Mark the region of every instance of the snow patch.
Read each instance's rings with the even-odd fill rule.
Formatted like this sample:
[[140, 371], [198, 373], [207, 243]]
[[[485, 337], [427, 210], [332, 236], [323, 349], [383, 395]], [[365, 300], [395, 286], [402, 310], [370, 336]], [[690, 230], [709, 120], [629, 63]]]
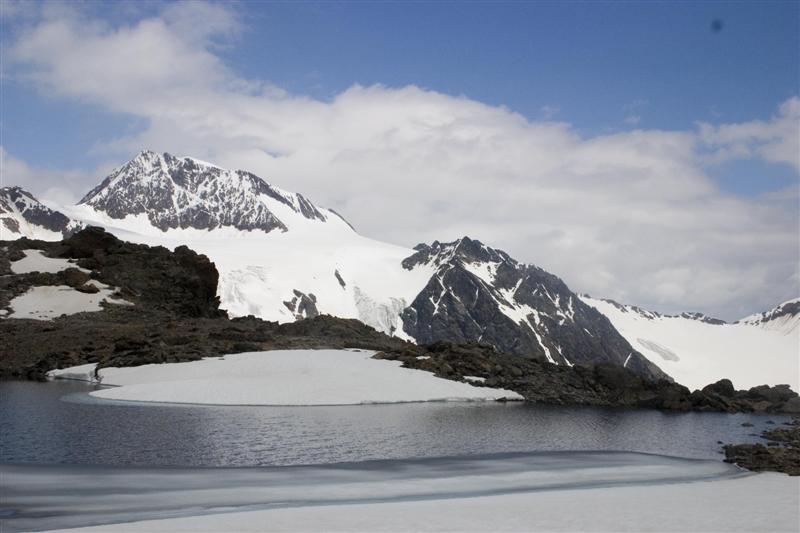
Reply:
[[[154, 364], [132, 367], [99, 369], [99, 381], [104, 385], [117, 385], [117, 387], [91, 392], [94, 397], [113, 400], [230, 405], [335, 405], [435, 401], [469, 401], [507, 399], [521, 400], [522, 396], [512, 391], [480, 387], [436, 377], [429, 372], [401, 367], [402, 362], [371, 359], [375, 352], [342, 350], [278, 350], [276, 351], [243, 353], [182, 363]], [[85, 374], [86, 368], [57, 371], [53, 376]]]
[[67, 259], [57, 258], [53, 258], [45, 256], [42, 250], [34, 249], [23, 250], [25, 257], [19, 260], [11, 262], [11, 271], [16, 274], [22, 274], [35, 272], [46, 273], [56, 273], [71, 268], [76, 268], [84, 272], [89, 273], [90, 271], [79, 267]]
[[51, 320], [62, 315], [68, 315], [83, 312], [94, 312], [102, 310], [101, 302], [132, 305], [131, 303], [120, 299], [111, 299], [114, 289], [103, 286], [98, 293], [90, 294], [80, 292], [68, 286], [60, 285], [56, 286], [37, 286], [33, 287], [23, 294], [12, 299], [9, 305], [11, 309], [10, 317], [20, 319]]

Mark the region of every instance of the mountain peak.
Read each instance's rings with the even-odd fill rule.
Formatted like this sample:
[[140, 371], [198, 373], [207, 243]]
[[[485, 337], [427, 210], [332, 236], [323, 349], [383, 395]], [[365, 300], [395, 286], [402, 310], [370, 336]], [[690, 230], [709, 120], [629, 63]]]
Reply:
[[433, 241], [430, 245], [422, 243], [414, 247], [416, 253], [405, 259], [402, 266], [409, 271], [419, 265], [429, 265], [437, 268], [454, 261], [458, 261], [469, 264], [476, 263], [507, 263], [515, 265], [519, 264], [504, 252], [487, 246], [478, 240], [465, 236], [455, 241], [447, 242]]
[[45, 240], [59, 240], [71, 234], [80, 228], [80, 224], [72, 220], [62, 213], [51, 209], [43, 204], [29, 192], [18, 186], [0, 187], [0, 240], [15, 239], [22, 237]]
[[[115, 219], [124, 219], [130, 216], [145, 215], [152, 225], [163, 231], [188, 228], [210, 230], [222, 227], [231, 227], [238, 230], [271, 232], [275, 230], [286, 231], [295, 223], [316, 222], [328, 222], [330, 212], [316, 206], [302, 195], [285, 191], [273, 186], [254, 174], [241, 170], [230, 170], [190, 157], [177, 157], [165, 152], [161, 154], [150, 150], [143, 150], [128, 162], [114, 171], [79, 201]], [[337, 215], [331, 218], [337, 222], [342, 218]]]

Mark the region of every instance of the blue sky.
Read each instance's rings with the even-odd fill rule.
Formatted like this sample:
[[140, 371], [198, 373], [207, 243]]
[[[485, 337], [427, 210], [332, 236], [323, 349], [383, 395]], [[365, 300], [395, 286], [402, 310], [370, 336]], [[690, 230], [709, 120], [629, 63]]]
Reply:
[[[217, 50], [230, 67], [244, 77], [266, 79], [296, 94], [328, 100], [354, 84], [400, 86], [412, 84], [453, 95], [463, 95], [485, 103], [505, 106], [532, 119], [550, 118], [570, 122], [579, 133], [591, 135], [635, 128], [690, 129], [696, 121], [736, 122], [769, 117], [779, 103], [798, 93], [800, 9], [797, 2], [641, 2], [246, 2], [233, 4], [244, 20], [244, 29], [235, 41]], [[85, 154], [95, 141], [145, 127], [140, 119], [101, 112], [96, 106], [42, 96], [11, 77], [4, 80], [2, 117], [5, 149], [46, 166], [92, 167], [99, 159]], [[709, 169], [721, 186], [738, 193], [751, 194], [783, 187], [794, 178], [789, 167], [752, 163]], [[152, 2], [144, 4], [87, 4], [87, 9], [100, 17], [123, 24], [157, 12], [163, 4]], [[4, 19], [4, 35], [13, 35], [18, 23]], [[718, 32], [711, 29], [716, 20], [722, 24]]]
[[228, 167], [243, 168], [340, 212], [368, 236], [404, 245], [471, 235], [563, 276], [573, 288], [668, 312], [695, 309], [731, 318], [767, 308], [800, 293], [800, 153], [800, 2], [127, 2], [45, 3], [2, 1], [2, 182], [22, 184], [41, 196], [67, 203], [75, 200], [142, 148], [191, 155]]

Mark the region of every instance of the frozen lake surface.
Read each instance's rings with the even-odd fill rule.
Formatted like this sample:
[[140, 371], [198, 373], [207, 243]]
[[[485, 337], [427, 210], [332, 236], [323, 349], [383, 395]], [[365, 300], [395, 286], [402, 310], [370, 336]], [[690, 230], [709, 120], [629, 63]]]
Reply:
[[281, 467], [196, 469], [7, 465], [0, 470], [7, 489], [3, 504], [6, 515], [4, 531], [41, 530], [236, 511], [269, 510], [302, 507], [447, 499], [580, 488], [630, 486], [634, 484], [661, 484], [735, 477], [743, 475], [736, 467], [717, 461], [691, 460], [643, 454], [602, 452], [541, 452], [525, 454], [496, 454], [480, 456], [373, 461], [324, 465]]
[[[758, 441], [755, 435], [788, 417], [743, 414], [689, 413], [483, 403], [433, 403], [300, 407], [178, 405], [109, 402], [88, 396], [97, 387], [79, 382], [0, 382], [0, 457], [3, 486], [0, 519], [3, 531], [36, 531], [52, 529], [115, 524], [113, 531], [234, 531], [339, 529], [344, 530], [476, 530], [565, 529], [692, 530], [692, 525], [715, 524], [719, 530], [745, 529], [759, 519], [777, 531], [797, 523], [798, 480], [787, 476], [749, 475], [721, 461], [719, 442]], [[693, 508], [699, 513], [681, 527], [662, 522], [670, 511]], [[613, 512], [580, 506], [602, 501], [604, 506], [621, 506]], [[653, 517], [648, 523], [623, 522], [638, 516]]]

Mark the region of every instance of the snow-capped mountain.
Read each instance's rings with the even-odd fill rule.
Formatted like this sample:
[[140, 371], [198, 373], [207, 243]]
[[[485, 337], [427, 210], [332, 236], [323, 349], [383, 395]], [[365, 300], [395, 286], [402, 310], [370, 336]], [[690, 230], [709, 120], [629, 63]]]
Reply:
[[70, 235], [82, 226], [78, 223], [72, 220], [61, 212], [53, 210], [43, 204], [30, 193], [19, 187], [2, 187], [0, 191], [0, 240], [11, 240], [26, 237], [33, 239], [48, 240], [59, 240]]
[[796, 391], [800, 382], [800, 299], [788, 301], [767, 312], [750, 316], [731, 324], [696, 313], [684, 313], [680, 315], [665, 315], [608, 300], [581, 295], [582, 300], [607, 316], [616, 329], [638, 350], [679, 382], [691, 388], [697, 388], [726, 376], [738, 388], [747, 388], [763, 384], [789, 384]]
[[450, 243], [422, 244], [411, 250], [362, 237], [334, 211], [317, 206], [301, 195], [280, 190], [249, 172], [228, 170], [198, 160], [144, 151], [103, 180], [78, 205], [63, 209], [72, 219], [100, 226], [126, 240], [171, 248], [184, 244], [212, 259], [220, 273], [218, 292], [223, 307], [233, 316], [253, 315], [283, 323], [321, 314], [357, 319], [380, 331], [422, 343], [440, 340], [482, 342], [505, 352], [547, 360], [564, 365], [593, 362], [614, 362], [649, 378], [669, 376], [693, 388], [730, 376], [737, 387], [788, 382], [797, 388], [797, 351], [796, 302], [732, 325], [694, 312], [671, 316], [575, 294], [559, 278], [537, 267], [517, 262], [507, 254], [466, 237]]
[[79, 202], [104, 213], [112, 219], [122, 219], [133, 216], [145, 215], [151, 225], [163, 231], [179, 228], [212, 229], [228, 226], [239, 230], [287, 231], [287, 224], [277, 214], [286, 212], [312, 220], [325, 221], [334, 214], [319, 209], [300, 194], [288, 193], [270, 185], [251, 173], [239, 170], [231, 171], [190, 157], [178, 158], [167, 153], [161, 154], [145, 150], [129, 162], [117, 169]]
[[521, 264], [502, 252], [465, 237], [454, 243], [420, 245], [415, 250], [384, 244], [358, 235], [349, 224], [332, 211], [318, 207], [300, 195], [283, 191], [248, 172], [227, 170], [195, 159], [143, 152], [103, 180], [69, 213], [89, 223], [103, 226], [123, 239], [170, 247], [183, 244], [212, 258], [220, 272], [219, 294], [224, 308], [235, 316], [252, 314], [266, 319], [287, 322], [322, 313], [359, 320], [383, 332], [424, 343], [438, 340], [471, 341], [494, 345], [497, 349], [567, 365], [586, 362], [614, 362], [651, 378], [667, 376], [629, 345], [602, 315], [583, 303], [556, 277], [533, 266]]
[[642, 375], [658, 378], [665, 376], [658, 368], [639, 353], [620, 335], [603, 315], [584, 303], [557, 277], [535, 266], [519, 263], [505, 253], [466, 237], [454, 242], [416, 246], [417, 252], [403, 261], [403, 267], [410, 270], [420, 267], [431, 268], [433, 273], [425, 287], [402, 313], [404, 332], [419, 342], [427, 343], [439, 340], [478, 342], [492, 345], [502, 352], [523, 355], [533, 354], [556, 364], [609, 362], [625, 366]]

